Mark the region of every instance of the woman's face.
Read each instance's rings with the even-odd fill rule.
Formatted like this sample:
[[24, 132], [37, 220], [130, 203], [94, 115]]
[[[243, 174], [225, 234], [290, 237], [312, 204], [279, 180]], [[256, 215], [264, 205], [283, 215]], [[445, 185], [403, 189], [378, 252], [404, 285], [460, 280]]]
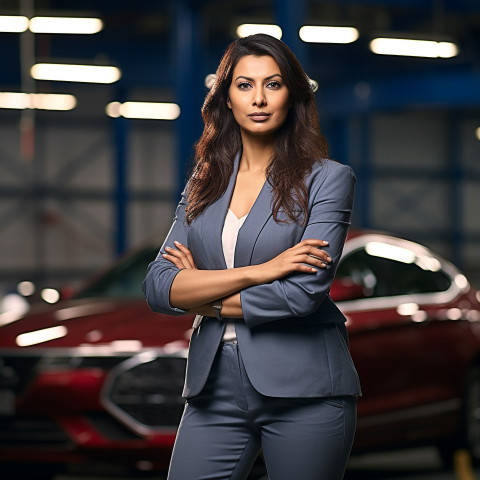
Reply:
[[276, 132], [285, 121], [291, 104], [289, 90], [285, 85], [281, 75], [279, 66], [271, 56], [261, 56], [247, 55], [240, 59], [234, 69], [231, 85], [229, 89], [229, 98], [227, 105], [232, 111], [234, 117], [242, 132], [242, 136], [247, 135], [271, 135]]

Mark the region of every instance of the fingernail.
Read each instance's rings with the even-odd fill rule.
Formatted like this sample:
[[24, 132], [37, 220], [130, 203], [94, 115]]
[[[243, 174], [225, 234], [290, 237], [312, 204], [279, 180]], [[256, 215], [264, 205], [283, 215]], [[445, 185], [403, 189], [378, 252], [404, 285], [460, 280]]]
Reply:
[[166, 254], [162, 254], [162, 257], [166, 258], [167, 255]]
[[331, 263], [332, 259], [331, 257], [327, 257], [326, 259], [329, 263], [330, 261]]
[[167, 246], [166, 248], [165, 246], [165, 250], [172, 250], [172, 248]]
[[324, 263], [321, 264], [323, 268], [326, 268], [328, 266]]
[[322, 245], [328, 245], [328, 243], [330, 242], [326, 241], [321, 242], [324, 244]]
[[178, 241], [174, 241], [174, 244], [177, 245], [183, 245]]

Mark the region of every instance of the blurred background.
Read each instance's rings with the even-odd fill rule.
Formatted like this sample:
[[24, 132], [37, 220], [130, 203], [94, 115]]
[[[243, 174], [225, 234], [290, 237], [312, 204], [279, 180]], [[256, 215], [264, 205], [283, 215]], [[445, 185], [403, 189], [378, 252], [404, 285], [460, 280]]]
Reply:
[[[330, 156], [353, 167], [358, 177], [354, 226], [392, 231], [430, 246], [458, 265], [479, 286], [480, 274], [480, 2], [476, 0], [377, 0], [177, 1], [0, 0], [0, 68], [0, 291], [8, 292], [23, 280], [33, 281], [42, 288], [67, 288], [127, 249], [167, 229], [190, 163], [193, 144], [202, 132], [200, 109], [206, 92], [205, 77], [215, 71], [226, 45], [238, 35], [237, 28], [244, 24], [276, 25], [280, 35], [302, 62], [309, 76], [319, 83], [317, 98], [322, 127], [330, 143]], [[393, 44], [393, 54], [382, 54], [379, 38], [430, 40], [430, 44]], [[43, 16], [99, 19], [91, 24], [40, 23]], [[328, 32], [303, 30], [302, 41], [298, 30], [303, 26], [351, 27]], [[69, 78], [64, 64], [105, 67], [98, 70], [74, 71]]]
[[207, 91], [205, 78], [215, 71], [226, 46], [235, 38], [260, 31], [277, 36], [289, 45], [319, 88], [316, 95], [322, 128], [329, 141], [331, 157], [354, 168], [358, 179], [352, 227], [386, 231], [426, 245], [456, 264], [478, 289], [480, 281], [480, 0], [143, 0], [138, 2], [78, 0], [0, 0], [0, 325], [11, 323], [10, 310], [26, 311], [32, 301], [51, 303], [68, 296], [83, 280], [125, 252], [167, 232], [190, 167], [194, 143], [202, 133], [201, 107]]

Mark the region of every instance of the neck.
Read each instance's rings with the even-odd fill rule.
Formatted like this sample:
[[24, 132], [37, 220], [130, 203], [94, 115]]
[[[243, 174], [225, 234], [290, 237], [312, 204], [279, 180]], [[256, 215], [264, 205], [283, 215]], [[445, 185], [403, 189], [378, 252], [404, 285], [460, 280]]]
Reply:
[[260, 136], [256, 137], [250, 136], [246, 138], [242, 134], [242, 155], [239, 168], [243, 171], [257, 172], [262, 171], [264, 172], [270, 163], [274, 152], [274, 144], [273, 137]]

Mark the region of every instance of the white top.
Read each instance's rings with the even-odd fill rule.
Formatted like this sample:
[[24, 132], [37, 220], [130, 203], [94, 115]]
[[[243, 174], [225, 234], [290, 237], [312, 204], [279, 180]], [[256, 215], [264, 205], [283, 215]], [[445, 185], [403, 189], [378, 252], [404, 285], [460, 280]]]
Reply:
[[[234, 268], [234, 257], [238, 234], [239, 231], [246, 219], [248, 214], [239, 219], [230, 209], [228, 209], [222, 233], [222, 244], [224, 256], [227, 268]], [[223, 341], [231, 341], [236, 339], [236, 333], [233, 321], [227, 321], [226, 329], [223, 337]]]

